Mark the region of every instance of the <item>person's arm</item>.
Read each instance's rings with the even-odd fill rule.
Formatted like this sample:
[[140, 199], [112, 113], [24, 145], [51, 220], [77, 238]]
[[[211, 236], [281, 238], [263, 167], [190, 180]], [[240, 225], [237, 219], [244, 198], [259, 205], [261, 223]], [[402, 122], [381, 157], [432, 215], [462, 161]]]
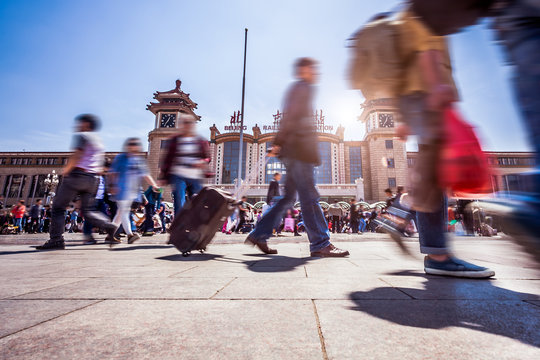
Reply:
[[299, 125], [299, 121], [304, 116], [309, 105], [309, 85], [302, 83], [297, 83], [289, 92], [287, 98], [283, 116], [278, 133], [274, 139], [272, 148], [270, 151], [269, 156], [278, 155], [281, 148], [286, 141], [288, 137], [296, 133], [297, 128]]
[[430, 110], [437, 111], [441, 111], [453, 102], [457, 101], [456, 95], [453, 89], [450, 85], [444, 83], [441, 69], [443, 62], [443, 53], [438, 50], [428, 50], [420, 53], [419, 58], [420, 68], [422, 69], [421, 74], [424, 82], [430, 90], [427, 99], [427, 104]]
[[164, 185], [168, 183], [169, 179], [170, 172], [173, 165], [174, 159], [176, 155], [177, 140], [179, 136], [179, 134], [168, 139], [169, 142], [166, 155], [161, 163], [159, 167], [158, 181]]
[[153, 187], [154, 190], [158, 191], [160, 188], [157, 183], [150, 174], [148, 174], [144, 176], [144, 180]]

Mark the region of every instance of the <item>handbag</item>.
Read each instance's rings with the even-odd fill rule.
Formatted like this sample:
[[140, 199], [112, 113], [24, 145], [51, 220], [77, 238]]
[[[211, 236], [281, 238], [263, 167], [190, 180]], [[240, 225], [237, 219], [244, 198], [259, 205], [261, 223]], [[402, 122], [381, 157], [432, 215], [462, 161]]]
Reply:
[[488, 164], [488, 160], [482, 149], [474, 130], [472, 126], [465, 121], [454, 108], [450, 107], [444, 111], [444, 130], [443, 141], [438, 170], [439, 185], [444, 189], [448, 189], [456, 195], [462, 193], [471, 194], [476, 194], [492, 192], [491, 183], [491, 172]]

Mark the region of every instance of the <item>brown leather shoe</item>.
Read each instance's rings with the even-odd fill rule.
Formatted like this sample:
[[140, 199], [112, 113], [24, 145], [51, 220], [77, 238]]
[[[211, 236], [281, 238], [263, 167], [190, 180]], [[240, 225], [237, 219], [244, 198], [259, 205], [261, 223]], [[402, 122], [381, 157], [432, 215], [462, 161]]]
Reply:
[[338, 248], [331, 244], [326, 247], [320, 250], [315, 252], [311, 252], [311, 257], [344, 257], [349, 255], [349, 253], [347, 250], [343, 250]]
[[279, 252], [275, 249], [272, 249], [268, 247], [268, 245], [264, 242], [256, 242], [252, 237], [248, 236], [245, 241], [244, 243], [247, 245], [255, 246], [260, 249], [263, 253], [268, 254], [276, 254]]

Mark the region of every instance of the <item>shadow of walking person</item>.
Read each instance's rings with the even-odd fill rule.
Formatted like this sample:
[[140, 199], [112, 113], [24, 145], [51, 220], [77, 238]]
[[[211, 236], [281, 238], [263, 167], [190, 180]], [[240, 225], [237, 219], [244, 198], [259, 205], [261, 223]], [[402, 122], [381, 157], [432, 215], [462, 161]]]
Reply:
[[267, 258], [253, 262], [254, 261], [243, 261], [244, 263], [250, 271], [262, 273], [267, 272], [287, 272], [292, 271], [299, 267], [302, 267], [310, 261], [316, 259], [311, 257], [306, 257], [300, 258], [281, 255], [273, 255]]
[[[363, 312], [375, 317], [404, 326], [429, 329], [443, 329], [453, 327], [469, 329], [507, 337], [533, 346], [540, 347], [540, 306], [527, 302], [540, 299], [538, 295], [510, 290], [495, 286], [492, 281], [445, 278], [441, 278], [408, 271], [387, 274], [393, 276], [406, 276], [410, 277], [405, 282], [417, 284], [414, 277], [424, 278], [423, 289], [397, 286], [393, 287], [381, 287], [366, 291], [350, 292], [349, 297], [356, 305], [350, 309]], [[411, 298], [407, 300], [389, 299], [387, 295], [390, 289], [396, 289]], [[392, 278], [385, 278], [385, 282], [392, 283]], [[380, 300], [363, 300], [365, 299], [382, 299]]]

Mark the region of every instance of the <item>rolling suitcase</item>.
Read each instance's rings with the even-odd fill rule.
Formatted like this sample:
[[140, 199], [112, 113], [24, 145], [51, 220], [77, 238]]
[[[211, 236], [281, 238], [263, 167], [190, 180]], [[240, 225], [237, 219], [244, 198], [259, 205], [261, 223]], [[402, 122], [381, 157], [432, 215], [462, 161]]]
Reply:
[[227, 192], [211, 187], [205, 187], [199, 193], [186, 203], [183, 209], [175, 217], [170, 229], [170, 236], [169, 243], [173, 244], [184, 256], [188, 256], [193, 251], [197, 251], [204, 252], [216, 233], [223, 225], [227, 217], [231, 215], [235, 208], [237, 201]]
[[204, 252], [216, 233], [222, 228], [225, 221], [234, 211], [239, 202], [238, 200], [247, 192], [249, 185], [255, 182], [257, 176], [267, 163], [268, 157], [264, 156], [264, 159], [260, 159], [252, 172], [248, 174], [246, 181], [242, 183], [233, 195], [220, 189], [211, 186], [205, 187], [189, 201], [185, 205], [180, 212], [176, 215], [170, 228], [170, 237], [168, 243], [172, 244], [181, 252], [183, 256], [189, 256], [192, 251], [197, 251]]

